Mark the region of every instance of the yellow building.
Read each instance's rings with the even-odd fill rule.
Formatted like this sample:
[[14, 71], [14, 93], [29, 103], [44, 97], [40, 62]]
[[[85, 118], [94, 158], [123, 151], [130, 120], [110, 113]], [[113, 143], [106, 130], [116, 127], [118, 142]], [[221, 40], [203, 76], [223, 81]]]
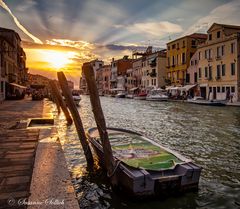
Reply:
[[204, 42], [207, 38], [207, 34], [193, 33], [195, 34], [188, 35], [167, 43], [167, 75], [169, 82], [173, 85], [183, 85], [185, 84], [186, 74], [187, 69], [189, 66], [190, 60], [193, 55], [196, 51], [199, 44]]
[[240, 26], [236, 26], [219, 24], [214, 23], [207, 32], [208, 33], [208, 37], [207, 41], [203, 44], [199, 45], [197, 50], [198, 56], [198, 81], [200, 89], [201, 96], [205, 97], [206, 99], [221, 100], [229, 99], [231, 96], [233, 101], [240, 101], [240, 57], [239, 55], [240, 51]]

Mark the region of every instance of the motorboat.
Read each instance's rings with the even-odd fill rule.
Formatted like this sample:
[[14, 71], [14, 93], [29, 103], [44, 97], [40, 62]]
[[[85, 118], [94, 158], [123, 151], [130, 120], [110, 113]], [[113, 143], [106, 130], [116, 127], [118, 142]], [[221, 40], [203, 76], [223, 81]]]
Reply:
[[115, 97], [118, 98], [125, 98], [126, 96], [126, 92], [125, 91], [121, 91], [117, 93]]
[[169, 97], [168, 98], [167, 92], [162, 89], [154, 89], [152, 90], [148, 93], [148, 94], [146, 98], [146, 100], [151, 101], [167, 101]]
[[[201, 172], [201, 167], [197, 165], [188, 159], [176, 152], [167, 148], [140, 134], [131, 130], [115, 128], [107, 128], [110, 143], [112, 148], [115, 165], [114, 172], [108, 175], [114, 176], [117, 187], [122, 189], [123, 192], [134, 196], [151, 196], [158, 195], [163, 196], [197, 189]], [[99, 134], [98, 129], [96, 127], [88, 129], [87, 133], [88, 139], [96, 153], [99, 164], [105, 169], [104, 156], [102, 144]]]
[[139, 100], [146, 100], [147, 94], [146, 92], [140, 92], [138, 95], [134, 96], [134, 99]]
[[213, 100], [206, 100], [202, 97], [198, 96], [193, 97], [195, 98], [189, 99], [188, 98], [187, 102], [190, 103], [201, 105], [216, 106], [224, 106], [227, 105], [223, 102], [225, 101]]

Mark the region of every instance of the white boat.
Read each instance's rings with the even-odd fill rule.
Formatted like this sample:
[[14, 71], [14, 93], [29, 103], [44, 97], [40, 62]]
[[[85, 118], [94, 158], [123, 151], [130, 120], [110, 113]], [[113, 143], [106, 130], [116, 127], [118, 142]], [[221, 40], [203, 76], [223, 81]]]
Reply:
[[81, 100], [81, 97], [79, 92], [77, 90], [73, 90], [72, 93], [73, 98], [74, 102], [78, 107]]
[[119, 91], [121, 92], [117, 93], [115, 97], [118, 98], [125, 98], [126, 96], [126, 92], [124, 91]]
[[189, 99], [188, 98], [187, 102], [200, 105], [204, 105], [215, 106], [223, 106], [227, 105], [222, 101], [214, 100], [206, 100], [202, 97], [198, 96], [193, 97], [195, 98]]
[[152, 90], [148, 93], [148, 94], [146, 98], [146, 100], [151, 101], [167, 101], [169, 97], [168, 98], [167, 92], [162, 89], [154, 89]]
[[134, 95], [132, 94], [128, 94], [127, 93], [126, 98], [133, 99], [134, 97]]

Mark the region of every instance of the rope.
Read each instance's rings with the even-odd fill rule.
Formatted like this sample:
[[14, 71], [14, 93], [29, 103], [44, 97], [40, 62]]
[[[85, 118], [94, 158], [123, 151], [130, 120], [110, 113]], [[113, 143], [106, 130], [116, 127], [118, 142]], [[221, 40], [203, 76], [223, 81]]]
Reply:
[[107, 176], [110, 178], [114, 175], [117, 169], [121, 162], [122, 161], [118, 160], [115, 167], [114, 168], [111, 174], [108, 173], [110, 172], [107, 172]]

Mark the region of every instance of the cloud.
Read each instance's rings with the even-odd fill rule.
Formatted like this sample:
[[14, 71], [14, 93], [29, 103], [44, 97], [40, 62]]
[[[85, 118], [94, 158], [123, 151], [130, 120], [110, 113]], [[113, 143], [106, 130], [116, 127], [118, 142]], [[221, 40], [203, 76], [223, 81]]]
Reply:
[[20, 29], [27, 35], [36, 43], [42, 44], [42, 41], [29, 32], [19, 21], [12, 12], [9, 8], [3, 1], [4, 0], [0, 0], [0, 6], [8, 12], [11, 16], [18, 27]]
[[239, 0], [235, 0], [217, 7], [210, 12], [209, 15], [206, 16], [201, 18], [194, 24], [187, 29], [183, 35], [187, 35], [196, 32], [206, 32], [210, 26], [214, 23], [228, 24], [235, 25], [233, 24], [239, 25], [239, 21], [240, 15], [239, 16], [240, 6], [240, 2]]

